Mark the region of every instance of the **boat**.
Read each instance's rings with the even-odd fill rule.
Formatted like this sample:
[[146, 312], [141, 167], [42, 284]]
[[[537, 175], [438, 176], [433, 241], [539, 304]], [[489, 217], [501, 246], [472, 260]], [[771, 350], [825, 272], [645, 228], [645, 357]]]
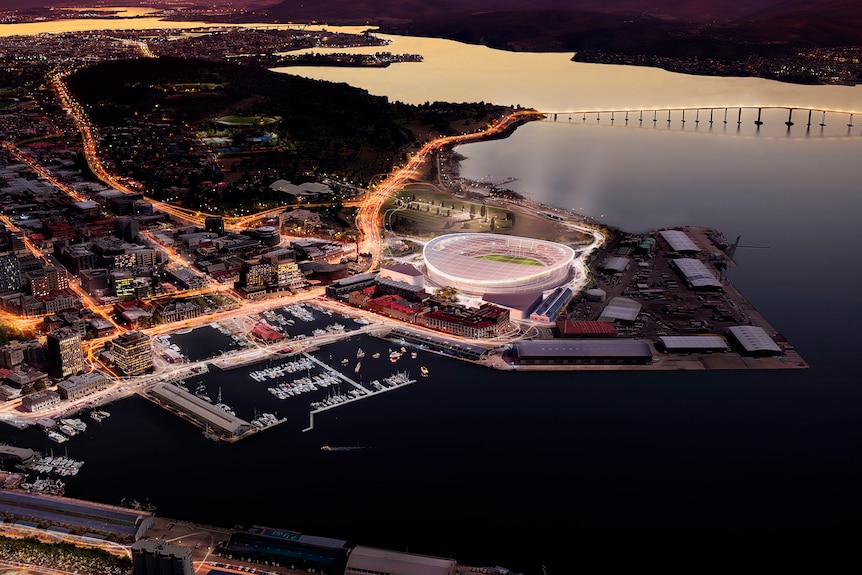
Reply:
[[47, 434], [50, 439], [58, 443], [62, 443], [68, 441], [68, 437], [59, 432], [52, 430], [48, 430]]
[[349, 451], [365, 449], [365, 447], [361, 446], [335, 446], [323, 445], [320, 450], [327, 451]]
[[361, 359], [365, 357], [365, 353], [362, 349], [361, 346], [359, 349], [358, 347], [357, 356], [356, 354], [357, 359]]
[[215, 407], [220, 409], [232, 416], [236, 415], [234, 410], [229, 406], [226, 404], [220, 402], [215, 404]]
[[355, 369], [354, 368], [354, 373], [359, 373], [359, 372], [361, 368], [361, 362], [357, 362]]
[[412, 351], [411, 353], [411, 357], [412, 359], [416, 359], [418, 354], [417, 353], [416, 351]]
[[68, 418], [66, 419], [61, 419], [59, 423], [66, 425], [70, 427], [76, 431], [81, 432], [86, 431], [87, 425], [80, 419], [76, 419]]
[[376, 359], [380, 357], [381, 356], [380, 352], [377, 352], [372, 355], [372, 358]]
[[420, 369], [421, 374], [423, 377], [427, 377], [429, 372], [426, 366], [421, 366]]

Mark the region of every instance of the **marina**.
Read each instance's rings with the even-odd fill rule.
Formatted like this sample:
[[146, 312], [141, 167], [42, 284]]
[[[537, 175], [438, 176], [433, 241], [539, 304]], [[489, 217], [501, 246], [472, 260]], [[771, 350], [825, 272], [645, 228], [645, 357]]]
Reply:
[[45, 457], [37, 456], [31, 464], [26, 469], [25, 471], [42, 474], [51, 474], [65, 477], [77, 475], [80, 470], [83, 466], [85, 462], [75, 460], [65, 456], [56, 456], [50, 455]]
[[343, 376], [345, 380], [354, 387], [346, 393], [340, 392], [327, 396], [324, 400], [310, 403], [312, 409], [309, 415], [309, 426], [302, 430], [306, 432], [314, 429], [314, 415], [343, 405], [369, 397], [375, 394], [390, 391], [399, 387], [414, 383], [418, 380], [412, 379], [406, 371], [399, 371], [379, 380], [375, 380], [371, 382], [372, 389], [370, 390], [355, 382], [350, 380]]
[[[388, 372], [384, 366], [394, 363], [417, 360], [420, 350], [400, 339], [397, 348], [387, 339], [354, 334], [355, 328], [346, 328], [344, 323], [332, 321], [333, 312], [317, 305], [298, 305], [252, 314], [245, 324], [261, 320], [280, 326], [305, 324], [312, 333], [319, 330], [329, 338], [322, 347], [306, 345], [303, 351], [286, 348], [271, 352], [254, 363], [213, 361], [208, 363], [200, 362], [173, 370], [173, 375], [160, 381], [145, 396], [201, 428], [208, 438], [233, 442], [288, 420], [299, 421], [307, 417], [310, 425], [302, 431], [312, 429], [315, 414], [418, 381], [409, 375], [409, 368]], [[59, 435], [65, 437], [78, 431], [66, 425]], [[276, 415], [272, 400], [279, 401], [282, 416]], [[428, 376], [427, 367], [416, 366], [424, 378]], [[208, 336], [196, 329], [195, 337]], [[242, 380], [251, 382], [252, 386], [239, 384]], [[91, 413], [91, 417], [98, 421], [100, 416]], [[353, 322], [358, 327], [369, 323]]]

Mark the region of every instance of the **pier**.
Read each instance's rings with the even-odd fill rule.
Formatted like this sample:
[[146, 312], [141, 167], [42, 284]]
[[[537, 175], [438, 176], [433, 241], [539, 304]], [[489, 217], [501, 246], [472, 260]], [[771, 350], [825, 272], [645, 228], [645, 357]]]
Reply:
[[349, 403], [370, 397], [377, 394], [386, 392], [407, 385], [414, 383], [418, 380], [410, 378], [407, 372], [397, 372], [384, 379], [389, 384], [385, 386], [376, 381], [377, 385], [375, 389], [371, 390], [352, 380], [343, 374], [316, 358], [312, 357], [314, 361], [337, 376], [352, 385], [355, 393], [346, 395], [339, 394], [336, 401], [330, 404], [324, 405], [318, 405], [312, 404], [313, 409], [309, 412], [309, 425], [301, 431], [305, 432], [314, 429], [314, 415]]

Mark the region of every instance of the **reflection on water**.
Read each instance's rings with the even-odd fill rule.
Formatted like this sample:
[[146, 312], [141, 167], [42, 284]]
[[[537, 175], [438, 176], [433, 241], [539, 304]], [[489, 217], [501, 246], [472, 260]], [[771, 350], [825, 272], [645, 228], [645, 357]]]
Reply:
[[[781, 106], [808, 107], [861, 112], [862, 86], [805, 86], [753, 78], [684, 75], [646, 67], [578, 63], [570, 61], [571, 53], [514, 53], [442, 39], [380, 35], [393, 41], [386, 49], [395, 53], [420, 53], [424, 62], [396, 64], [384, 69], [287, 67], [278, 70], [307, 77], [347, 83], [396, 100], [417, 104], [427, 101], [474, 102], [481, 101], [536, 108], [541, 111], [595, 110], [697, 107]], [[364, 47], [345, 50], [364, 53], [377, 51], [380, 47]]]
[[[360, 33], [370, 28], [366, 26], [348, 26], [334, 27], [322, 25], [250, 23], [244, 24], [225, 24], [210, 22], [186, 21], [169, 21], [154, 17], [141, 17], [156, 10], [144, 8], [130, 8], [118, 8], [123, 12], [116, 18], [97, 18], [65, 19], [52, 21], [9, 24], [0, 24], [0, 36], [51, 34], [74, 32], [113, 30], [185, 29], [214, 27], [265, 28], [293, 29], [302, 26], [302, 30], [336, 30], [348, 33]], [[110, 8], [100, 8], [100, 10], [113, 10]]]

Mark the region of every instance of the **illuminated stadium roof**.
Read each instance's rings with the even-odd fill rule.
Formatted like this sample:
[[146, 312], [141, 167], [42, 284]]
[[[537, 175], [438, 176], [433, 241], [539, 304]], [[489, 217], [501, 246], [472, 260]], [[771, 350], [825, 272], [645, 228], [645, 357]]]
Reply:
[[462, 292], [479, 295], [490, 292], [498, 294], [553, 289], [568, 279], [575, 253], [569, 246], [541, 240], [497, 234], [464, 233], [440, 236], [427, 243], [423, 251], [429, 279], [438, 285], [456, 287]]

